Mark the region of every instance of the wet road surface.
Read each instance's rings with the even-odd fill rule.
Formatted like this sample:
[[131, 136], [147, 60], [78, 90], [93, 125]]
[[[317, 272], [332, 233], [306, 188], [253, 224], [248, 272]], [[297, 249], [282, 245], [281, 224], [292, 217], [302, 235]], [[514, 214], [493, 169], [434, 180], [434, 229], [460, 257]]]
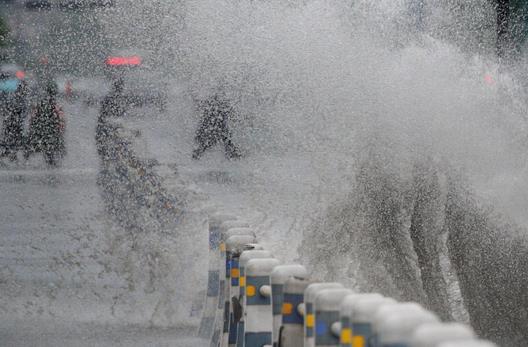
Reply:
[[68, 119], [67, 138], [68, 154], [60, 168], [48, 168], [38, 153], [26, 163], [21, 157], [18, 163], [1, 162], [0, 173], [0, 278], [0, 339], [2, 346], [82, 346], [157, 345], [193, 345], [192, 328], [150, 328], [154, 314], [148, 304], [155, 299], [148, 297], [138, 288], [131, 288], [133, 271], [125, 269], [127, 251], [115, 251], [126, 243], [118, 241], [124, 231], [115, 225], [106, 212], [97, 181], [99, 165], [95, 144], [96, 111], [77, 104], [65, 107]]

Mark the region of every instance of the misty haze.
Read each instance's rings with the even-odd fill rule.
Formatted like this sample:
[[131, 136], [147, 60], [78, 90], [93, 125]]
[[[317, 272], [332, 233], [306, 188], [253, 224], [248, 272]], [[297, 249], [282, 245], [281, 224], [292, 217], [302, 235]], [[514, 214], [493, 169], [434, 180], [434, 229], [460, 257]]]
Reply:
[[[0, 346], [215, 346], [293, 346], [528, 347], [528, 0], [0, 0]], [[322, 282], [343, 284], [313, 295], [313, 313], [309, 312], [309, 289]], [[294, 310], [288, 307], [292, 288], [303, 303]], [[365, 322], [359, 319], [363, 305], [371, 310]], [[282, 264], [302, 264], [298, 267], [275, 267], [272, 257]], [[330, 298], [339, 304], [330, 311]]]

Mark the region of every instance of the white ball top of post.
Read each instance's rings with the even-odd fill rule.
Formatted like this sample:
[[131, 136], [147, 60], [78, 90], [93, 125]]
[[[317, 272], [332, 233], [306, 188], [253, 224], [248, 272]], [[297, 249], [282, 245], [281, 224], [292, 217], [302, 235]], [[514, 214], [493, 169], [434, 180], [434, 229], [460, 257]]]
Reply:
[[393, 305], [397, 302], [394, 299], [385, 297], [375, 297], [373, 298], [366, 298], [362, 300], [359, 300], [352, 304], [352, 313], [351, 318], [352, 322], [359, 323], [373, 323], [375, 314], [378, 309], [386, 305]]
[[397, 302], [392, 304], [388, 304], [378, 308], [375, 313], [373, 322], [375, 323], [382, 320], [386, 317], [396, 313], [405, 312], [403, 313], [412, 312], [418, 312], [427, 311], [424, 307], [419, 304], [415, 302]]
[[247, 250], [242, 252], [240, 256], [239, 261], [240, 266], [245, 267], [249, 260], [254, 259], [260, 259], [273, 258], [273, 256], [270, 251], [264, 250]]
[[355, 293], [346, 296], [343, 300], [341, 304], [340, 311], [341, 316], [351, 317], [355, 303], [360, 300], [371, 299], [381, 299], [384, 297], [380, 294], [376, 293]]
[[254, 233], [253, 229], [249, 228], [232, 228], [222, 232], [223, 236], [223, 239], [226, 240], [230, 237], [236, 235], [249, 235], [255, 238], [255, 241], [252, 241], [252, 243], [256, 242], [256, 237], [255, 233]]
[[313, 303], [315, 299], [315, 297], [318, 291], [325, 289], [336, 288], [344, 288], [344, 287], [341, 283], [335, 282], [321, 282], [319, 283], [313, 283], [308, 286], [305, 290], [304, 294], [305, 302], [308, 302]]
[[345, 297], [349, 295], [354, 294], [353, 290], [345, 288], [328, 288], [326, 289], [322, 289], [316, 293], [315, 300], [315, 310], [334, 311], [339, 311], [342, 302]]
[[439, 318], [433, 313], [425, 310], [419, 311], [410, 310], [408, 311], [401, 311], [392, 313], [375, 323], [375, 329], [377, 333], [378, 339], [381, 345], [390, 344], [406, 344], [410, 342], [413, 332], [422, 324], [439, 322]]
[[250, 259], [246, 265], [246, 276], [269, 276], [274, 268], [280, 264], [279, 260], [273, 258], [269, 258], [265, 259], [261, 258], [262, 259]]
[[463, 340], [455, 341], [443, 342], [437, 345], [437, 347], [499, 347], [494, 343], [486, 340], [482, 340], [478, 339], [480, 340]]
[[226, 247], [227, 251], [232, 252], [242, 252], [243, 249], [247, 244], [255, 242], [255, 237], [250, 235], [234, 235], [229, 237], [226, 241]]
[[412, 336], [410, 345], [413, 347], [437, 347], [441, 342], [464, 340], [471, 340], [477, 338], [472, 328], [464, 324], [458, 323], [429, 323], [420, 326], [414, 332]]
[[309, 274], [305, 267], [299, 264], [288, 264], [284, 265], [280, 265], [274, 268], [271, 274], [271, 284], [284, 284], [290, 277], [307, 278]]

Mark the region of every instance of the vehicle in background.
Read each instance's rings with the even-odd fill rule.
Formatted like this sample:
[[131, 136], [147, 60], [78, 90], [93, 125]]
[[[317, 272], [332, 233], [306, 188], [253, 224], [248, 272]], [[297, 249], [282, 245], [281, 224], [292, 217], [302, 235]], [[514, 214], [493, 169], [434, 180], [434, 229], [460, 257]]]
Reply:
[[20, 83], [21, 82], [17, 79], [0, 79], [0, 92], [7, 94], [14, 93], [17, 89]]
[[21, 82], [25, 78], [26, 74], [21, 66], [14, 64], [4, 64], [0, 66], [0, 93], [4, 96], [15, 92]]
[[24, 79], [25, 75], [24, 69], [19, 65], [17, 64], [11, 63], [8, 63], [0, 65], [0, 78], [12, 77], [20, 80]]
[[146, 54], [135, 54], [130, 52], [122, 51], [110, 56], [105, 61], [105, 72], [110, 81], [122, 80], [124, 84], [124, 98], [129, 106], [136, 107], [155, 106], [160, 112], [164, 112], [166, 108], [167, 98], [166, 90], [167, 86], [162, 75], [156, 72], [156, 68], [148, 64], [148, 58]]

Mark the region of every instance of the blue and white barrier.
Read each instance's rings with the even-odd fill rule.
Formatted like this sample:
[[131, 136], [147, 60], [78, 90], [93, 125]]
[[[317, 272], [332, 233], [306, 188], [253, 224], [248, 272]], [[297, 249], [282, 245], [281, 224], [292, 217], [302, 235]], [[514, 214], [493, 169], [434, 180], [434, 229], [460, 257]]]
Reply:
[[352, 333], [353, 333], [351, 346], [358, 347], [362, 347], [376, 345], [376, 341], [374, 329], [374, 318], [377, 311], [384, 306], [396, 303], [395, 299], [383, 297], [380, 298], [372, 297], [355, 302], [352, 306], [352, 315], [351, 319]]
[[226, 242], [231, 236], [240, 235], [247, 236], [247, 243], [253, 243], [256, 241], [253, 230], [247, 227], [236, 227], [230, 228], [227, 226], [235, 224], [232, 222], [224, 222], [220, 230], [220, 255], [223, 265], [222, 264], [220, 275], [224, 282], [221, 281], [222, 304], [224, 308], [224, 314], [222, 330], [222, 340], [226, 342], [221, 345], [227, 345], [228, 334], [229, 330], [230, 298], [230, 293], [231, 263], [231, 252], [227, 249]]
[[207, 289], [203, 312], [198, 333], [199, 337], [210, 339], [212, 347], [219, 344], [220, 335], [219, 322], [217, 322], [217, 317], [220, 311], [218, 305], [221, 299], [223, 282], [220, 272], [222, 261], [220, 254], [221, 235], [220, 230], [221, 224], [230, 220], [236, 221], [236, 216], [225, 214], [214, 214], [209, 219], [209, 255], [208, 276]]
[[437, 316], [416, 303], [399, 303], [395, 300], [375, 293], [357, 293], [338, 283], [313, 282], [303, 265], [283, 265], [258, 243], [254, 230], [245, 222], [237, 220], [231, 215], [216, 214], [210, 219], [209, 232], [209, 269], [208, 288], [199, 335], [210, 339], [212, 347], [264, 347], [338, 346], [357, 347], [498, 347], [491, 342], [477, 339], [472, 329], [466, 325], [455, 323], [441, 323]]
[[302, 347], [304, 344], [304, 292], [308, 285], [311, 284], [310, 280], [305, 278], [291, 277], [284, 283], [284, 289], [282, 309], [282, 324], [279, 333], [279, 345], [282, 347]]
[[305, 291], [305, 305], [304, 334], [305, 332], [304, 341], [304, 345], [312, 347], [315, 346], [315, 300], [318, 292], [326, 289], [339, 288], [345, 288], [341, 283], [314, 283], [309, 285]]
[[[226, 291], [226, 232], [232, 229], [239, 228], [246, 228], [250, 225], [246, 222], [238, 220], [230, 214], [221, 214], [217, 213], [212, 216], [209, 221], [210, 243], [213, 247], [210, 246], [210, 260], [212, 259], [215, 264], [214, 270], [218, 272], [218, 291], [215, 299], [216, 307], [214, 319], [214, 330], [211, 339], [211, 347], [216, 347], [222, 345], [222, 338], [224, 338], [225, 323], [226, 319], [224, 314], [230, 312], [225, 309], [226, 299], [227, 294]], [[244, 229], [239, 232], [253, 234], [253, 232]], [[205, 318], [209, 314], [203, 314]], [[209, 305], [208, 300], [205, 305]]]
[[241, 306], [240, 309], [242, 313], [240, 319], [237, 323], [237, 347], [242, 347], [244, 344], [245, 323], [244, 319], [245, 305], [246, 273], [245, 269], [248, 262], [252, 259], [266, 259], [273, 258], [272, 254], [268, 251], [264, 250], [250, 250], [242, 252], [239, 261], [240, 274], [239, 285], [239, 295], [238, 302]]
[[366, 293], [360, 294], [357, 293], [348, 295], [342, 300], [340, 310], [340, 321], [341, 325], [340, 338], [340, 346], [351, 346], [353, 342], [352, 325], [352, 319], [354, 311], [354, 306], [358, 301], [368, 299], [383, 299], [383, 295], [376, 293]]
[[281, 265], [277, 259], [252, 259], [247, 263], [246, 270], [246, 277], [245, 314], [244, 318], [245, 322], [244, 347], [272, 345], [273, 318], [271, 290], [271, 273], [276, 266]]
[[283, 290], [285, 282], [291, 277], [295, 277], [303, 279], [308, 278], [308, 273], [305, 267], [297, 264], [291, 265], [281, 265], [274, 268], [271, 274], [272, 297], [273, 317], [273, 347], [278, 347], [279, 333], [282, 323]]
[[228, 338], [226, 343], [230, 346], [236, 346], [237, 331], [235, 323], [235, 308], [233, 305], [233, 301], [239, 296], [239, 258], [241, 253], [251, 244], [255, 243], [256, 240], [252, 231], [239, 228], [230, 230], [237, 232], [244, 232], [244, 234], [235, 234], [231, 236], [227, 236], [231, 233], [226, 232], [227, 239], [226, 242], [226, 285], [226, 314], [223, 316], [227, 319], [224, 323], [224, 339]]
[[347, 296], [354, 293], [352, 290], [344, 288], [336, 288], [332, 289], [325, 289], [318, 292], [315, 299], [315, 305], [314, 309], [315, 313], [315, 325], [314, 329], [315, 341], [315, 346], [338, 346], [341, 327], [340, 324], [340, 305], [343, 299]]

